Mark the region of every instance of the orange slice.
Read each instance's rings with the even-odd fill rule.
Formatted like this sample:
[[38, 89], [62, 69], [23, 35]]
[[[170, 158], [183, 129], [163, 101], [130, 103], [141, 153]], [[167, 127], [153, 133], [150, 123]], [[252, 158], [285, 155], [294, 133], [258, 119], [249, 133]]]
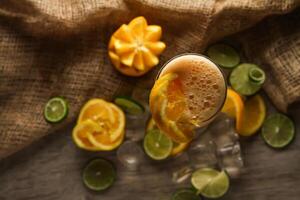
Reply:
[[[165, 133], [174, 141], [178, 143], [185, 143], [190, 141], [193, 137], [193, 130], [189, 129], [188, 123], [182, 123], [181, 119], [182, 113], [186, 113], [187, 111], [183, 96], [183, 94], [177, 81], [177, 74], [172, 73], [168, 73], [156, 81], [156, 82], [150, 94], [150, 99], [149, 103], [152, 116], [158, 127]], [[185, 112], [173, 112], [178, 109]]]
[[143, 17], [136, 17], [127, 25], [123, 24], [111, 37], [108, 47], [109, 52], [109, 56], [113, 64], [117, 70], [126, 75], [133, 76], [140, 76], [144, 74], [158, 64], [159, 60], [157, 56], [160, 55], [166, 46], [163, 42], [159, 41], [161, 37], [162, 33], [161, 27], [156, 25], [148, 25], [146, 19]]
[[222, 112], [226, 113], [229, 116], [236, 119], [236, 129], [239, 130], [241, 125], [241, 120], [243, 115], [244, 109], [244, 104], [240, 95], [233, 90], [229, 88], [228, 90], [227, 88], [227, 95], [226, 100], [222, 109]]
[[243, 114], [242, 119], [239, 126], [238, 125], [237, 131], [240, 135], [245, 136], [250, 136], [256, 133], [263, 123], [266, 115], [266, 106], [264, 100], [261, 96], [257, 94], [249, 99], [245, 102], [245, 106]]

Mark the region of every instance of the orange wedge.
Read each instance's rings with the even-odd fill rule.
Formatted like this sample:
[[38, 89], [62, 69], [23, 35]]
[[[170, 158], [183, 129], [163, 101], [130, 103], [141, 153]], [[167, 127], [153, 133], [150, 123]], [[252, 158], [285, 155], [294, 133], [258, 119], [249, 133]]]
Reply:
[[258, 94], [254, 96], [247, 100], [246, 100], [244, 108], [243, 116], [239, 126], [238, 125], [237, 131], [240, 135], [245, 136], [250, 136], [256, 133], [262, 125], [264, 121], [266, 114], [266, 106], [263, 98], [259, 95]]
[[221, 112], [225, 113], [229, 116], [236, 119], [236, 129], [239, 130], [240, 130], [242, 117], [243, 117], [244, 108], [244, 104], [240, 95], [233, 90], [229, 88], [228, 90], [227, 88], [227, 95], [226, 100], [222, 109]]

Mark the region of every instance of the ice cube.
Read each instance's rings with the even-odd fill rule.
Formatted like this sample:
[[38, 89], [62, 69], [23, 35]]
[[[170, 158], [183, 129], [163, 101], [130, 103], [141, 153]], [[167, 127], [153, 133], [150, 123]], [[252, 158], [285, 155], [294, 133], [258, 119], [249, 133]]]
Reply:
[[175, 157], [172, 161], [171, 169], [170, 170], [172, 174], [172, 181], [175, 183], [182, 183], [188, 180], [189, 180], [190, 177], [193, 171], [193, 169], [191, 165], [189, 155], [185, 152], [183, 152], [183, 153]]
[[216, 146], [211, 137], [210, 133], [206, 131], [206, 132], [200, 134], [197, 138], [192, 141], [188, 150], [188, 154], [190, 159], [190, 161], [194, 169], [200, 168], [203, 167], [215, 167], [217, 163], [216, 150]]
[[138, 169], [143, 161], [144, 161], [144, 154], [142, 148], [136, 142], [130, 141], [126, 141], [118, 148], [117, 153], [117, 157], [120, 163], [128, 169], [131, 170], [138, 170]]
[[239, 176], [242, 170], [243, 166], [244, 166], [243, 161], [241, 154], [241, 150], [240, 145], [238, 142], [236, 144], [219, 149], [218, 150], [219, 165], [221, 169], [226, 170], [230, 177], [235, 178]]
[[149, 113], [145, 112], [145, 113], [138, 115], [134, 115], [126, 114], [126, 131], [125, 129], [126, 134], [126, 138], [127, 138], [133, 141], [138, 141], [142, 140], [145, 134], [146, 124], [149, 118]]
[[212, 137], [214, 142], [217, 146], [218, 149], [228, 146], [233, 145], [237, 142], [239, 138], [235, 130], [234, 120], [226, 115], [225, 114], [221, 114], [209, 125], [208, 130]]
[[175, 183], [182, 183], [189, 179], [193, 171], [193, 168], [188, 165], [184, 166], [180, 168], [173, 172], [172, 177], [172, 181]]

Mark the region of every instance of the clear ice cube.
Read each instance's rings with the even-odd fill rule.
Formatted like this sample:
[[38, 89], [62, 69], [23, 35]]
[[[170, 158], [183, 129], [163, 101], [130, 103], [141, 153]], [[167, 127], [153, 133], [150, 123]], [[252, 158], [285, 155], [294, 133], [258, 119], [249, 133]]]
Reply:
[[125, 132], [126, 134], [126, 138], [133, 141], [138, 141], [142, 140], [145, 134], [146, 124], [149, 118], [149, 112], [145, 112], [145, 113], [138, 115], [134, 115], [126, 114], [126, 128]]
[[219, 149], [218, 150], [219, 165], [221, 169], [226, 170], [230, 177], [235, 178], [239, 176], [242, 170], [243, 166], [244, 166], [243, 161], [241, 154], [240, 144], [238, 143], [234, 144], [236, 145], [230, 146], [229, 146]]
[[204, 167], [214, 167], [217, 165], [218, 161], [216, 155], [216, 147], [215, 143], [212, 140], [208, 132], [204, 132], [197, 138], [193, 141], [192, 141], [188, 150], [188, 154], [189, 156], [190, 162], [193, 168], [196, 169]]
[[144, 153], [141, 147], [136, 142], [130, 141], [126, 141], [118, 148], [117, 153], [117, 157], [120, 163], [128, 169], [134, 171], [134, 170], [138, 170], [140, 166], [144, 159]]
[[193, 171], [193, 169], [191, 165], [189, 156], [186, 152], [182, 152], [184, 153], [180, 154], [174, 158], [173, 157], [171, 168], [170, 170], [172, 175], [172, 181], [175, 183], [182, 183], [188, 180], [189, 180], [190, 177]]
[[209, 134], [212, 136], [213, 140], [217, 146], [218, 149], [221, 148], [228, 146], [232, 146], [233, 145], [237, 142], [239, 138], [235, 130], [234, 120], [226, 115], [225, 114], [221, 114], [209, 125], [208, 130]]
[[213, 141], [216, 145], [216, 153], [218, 158], [218, 162], [219, 168], [227, 171], [230, 176], [234, 178], [238, 176], [241, 172], [243, 165], [243, 160], [241, 154], [241, 150], [239, 142], [239, 137], [235, 130], [235, 124], [233, 119], [222, 113], [209, 125], [207, 132], [211, 135]]

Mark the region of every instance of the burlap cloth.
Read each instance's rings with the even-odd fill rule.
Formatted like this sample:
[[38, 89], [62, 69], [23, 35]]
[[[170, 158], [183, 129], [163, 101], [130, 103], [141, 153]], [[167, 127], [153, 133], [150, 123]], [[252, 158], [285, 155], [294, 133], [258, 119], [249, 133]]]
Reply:
[[[164, 62], [177, 54], [187, 52], [203, 52], [209, 44], [225, 37], [240, 32], [233, 37], [244, 51], [246, 59], [261, 65], [267, 72], [267, 82], [263, 88], [279, 110], [286, 112], [289, 105], [300, 100], [300, 11], [295, 8], [300, 4], [300, 0], [157, 0], [0, 0], [0, 7], [0, 158], [8, 156], [41, 137], [55, 131], [75, 119], [79, 109], [88, 98], [95, 97], [102, 97], [108, 99], [119, 93], [130, 93], [132, 87], [141, 84], [146, 87], [150, 87], [155, 73]], [[163, 26], [163, 41], [167, 44], [167, 48], [161, 57], [159, 66], [150, 73], [141, 78], [128, 78], [118, 73], [112, 66], [107, 55], [107, 45], [110, 36], [117, 27], [138, 15], [146, 16], [150, 24], [157, 24]], [[70, 105], [70, 113], [68, 119], [63, 124], [53, 125], [46, 123], [43, 117], [43, 107], [49, 98], [57, 95], [66, 97]]]

